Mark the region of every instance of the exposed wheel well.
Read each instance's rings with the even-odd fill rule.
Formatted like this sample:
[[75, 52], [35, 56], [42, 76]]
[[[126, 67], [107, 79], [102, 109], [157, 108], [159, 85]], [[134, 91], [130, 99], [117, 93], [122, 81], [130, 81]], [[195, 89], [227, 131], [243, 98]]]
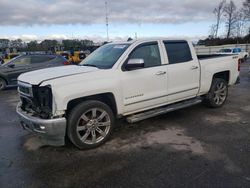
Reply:
[[102, 93], [104, 94], [99, 94], [85, 97], [79, 98], [72, 100], [68, 103], [67, 108], [66, 114], [68, 114], [75, 106], [84, 101], [91, 100], [95, 100], [100, 101], [106, 104], [110, 107], [116, 117], [117, 113], [117, 110], [115, 98], [113, 94], [111, 93]]
[[225, 72], [220, 72], [215, 74], [213, 77], [213, 79], [216, 78], [220, 78], [224, 79], [228, 84], [229, 82], [230, 72], [228, 71], [223, 71]]

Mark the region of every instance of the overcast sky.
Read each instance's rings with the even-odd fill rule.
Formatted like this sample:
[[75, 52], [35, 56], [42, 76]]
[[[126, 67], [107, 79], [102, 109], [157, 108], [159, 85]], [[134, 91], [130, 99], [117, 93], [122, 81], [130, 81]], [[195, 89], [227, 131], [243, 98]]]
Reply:
[[[14, 0], [0, 0], [0, 37], [11, 38], [20, 38], [27, 40], [50, 38], [60, 39], [69, 38], [87, 38], [97, 40], [105, 39], [106, 35], [105, 20], [105, 0]], [[121, 39], [129, 36], [134, 37], [137, 32], [138, 37], [165, 36], [169, 37], [174, 36], [187, 36], [191, 38], [197, 38], [209, 35], [209, 27], [215, 20], [212, 11], [221, 0], [211, 0], [207, 1], [201, 0], [114, 0], [107, 0], [108, 3], [109, 31], [111, 39]], [[236, 5], [241, 6], [243, 0], [235, 0]], [[223, 34], [223, 25], [221, 29], [221, 34]]]

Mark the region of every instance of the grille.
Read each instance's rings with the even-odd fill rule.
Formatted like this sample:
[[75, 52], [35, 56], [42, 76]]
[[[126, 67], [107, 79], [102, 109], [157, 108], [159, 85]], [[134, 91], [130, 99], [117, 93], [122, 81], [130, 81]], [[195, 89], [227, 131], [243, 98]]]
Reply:
[[52, 95], [51, 88], [45, 86], [43, 87], [34, 86], [32, 87], [26, 87], [22, 85], [19, 85], [20, 98], [22, 103], [21, 108], [25, 111], [29, 113], [31, 113], [35, 116], [38, 116], [44, 119], [49, 119], [52, 113]]

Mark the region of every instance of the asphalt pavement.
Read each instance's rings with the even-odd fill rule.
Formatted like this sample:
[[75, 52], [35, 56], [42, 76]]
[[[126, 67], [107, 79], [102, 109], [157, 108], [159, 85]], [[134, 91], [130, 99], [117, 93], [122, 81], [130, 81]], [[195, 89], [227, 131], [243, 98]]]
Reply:
[[0, 93], [0, 187], [102, 187], [122, 187], [126, 188], [137, 187], [227, 187], [250, 187], [250, 88], [249, 63], [243, 63], [241, 70], [241, 83], [230, 88], [227, 102], [222, 108], [216, 109], [207, 108], [202, 104], [163, 115], [134, 124], [129, 124], [122, 120], [117, 121], [117, 127], [111, 139], [104, 145], [98, 148], [86, 151], [80, 151], [69, 143], [62, 147], [45, 146], [37, 136], [21, 129], [15, 110], [18, 100], [17, 88], [10, 88]]

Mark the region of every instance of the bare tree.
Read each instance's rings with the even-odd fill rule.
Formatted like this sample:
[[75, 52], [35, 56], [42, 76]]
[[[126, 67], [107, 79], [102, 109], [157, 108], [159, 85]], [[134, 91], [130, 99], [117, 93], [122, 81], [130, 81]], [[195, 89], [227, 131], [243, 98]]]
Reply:
[[212, 24], [210, 27], [209, 35], [210, 33], [209, 38], [216, 38], [217, 26], [216, 24]]
[[231, 0], [228, 4], [227, 2], [224, 8], [224, 16], [226, 20], [225, 24], [226, 24], [227, 33], [226, 38], [228, 38], [232, 36], [232, 31], [236, 29], [237, 17], [237, 10], [234, 2]]
[[236, 26], [237, 38], [241, 37], [245, 34], [246, 24], [246, 18], [244, 14], [240, 9], [238, 12], [237, 10], [236, 16], [237, 14], [236, 19]]
[[245, 0], [243, 3], [243, 8], [242, 8], [244, 15], [246, 19], [250, 20], [250, 0]]
[[211, 26], [212, 29], [213, 27], [214, 33], [214, 37], [218, 38], [216, 37], [218, 36], [218, 32], [220, 25], [222, 16], [224, 12], [224, 7], [226, 3], [226, 0], [222, 0], [219, 4], [218, 7], [215, 8], [213, 12], [215, 14], [216, 18], [216, 24]]

